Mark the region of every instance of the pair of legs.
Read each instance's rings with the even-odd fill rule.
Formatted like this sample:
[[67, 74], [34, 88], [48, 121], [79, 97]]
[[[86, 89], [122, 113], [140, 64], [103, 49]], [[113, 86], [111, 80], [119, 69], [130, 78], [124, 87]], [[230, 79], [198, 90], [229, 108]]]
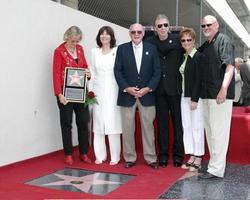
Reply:
[[203, 99], [204, 117], [204, 121], [207, 141], [210, 155], [210, 159], [208, 164], [208, 168], [207, 172], [217, 177], [224, 177], [225, 170], [226, 164], [226, 156], [228, 148], [230, 131], [231, 120], [232, 112], [232, 100], [227, 100], [221, 104], [217, 104], [215, 99]]
[[157, 160], [155, 148], [155, 144], [154, 129], [153, 122], [155, 118], [155, 106], [143, 106], [138, 99], [137, 99], [135, 103], [132, 107], [121, 107], [122, 122], [122, 126], [123, 134], [122, 133], [123, 141], [123, 155], [126, 162], [128, 162], [135, 163], [137, 158], [135, 147], [135, 117], [136, 107], [138, 107], [140, 119], [142, 134], [142, 138], [143, 150], [144, 158], [148, 164], [155, 163]]
[[[107, 156], [106, 143], [104, 134], [95, 134], [94, 137], [94, 149], [96, 160], [96, 164], [100, 164], [104, 161], [106, 160]], [[108, 137], [110, 153], [111, 159], [110, 164], [113, 165], [117, 164], [120, 160], [121, 144], [120, 138], [120, 134], [109, 134]]]
[[156, 110], [158, 133], [159, 156], [159, 162], [168, 162], [169, 156], [169, 114], [171, 114], [172, 122], [173, 120], [174, 133], [173, 154], [173, 158], [174, 162], [181, 163], [182, 163], [184, 158], [183, 135], [181, 116], [181, 105], [180, 107], [181, 100], [181, 96], [179, 95], [167, 95], [166, 93], [159, 95], [156, 98]]
[[190, 171], [194, 171], [199, 169], [201, 166], [202, 155], [204, 155], [204, 128], [203, 111], [203, 107], [201, 99], [199, 100], [197, 104], [197, 108], [195, 110], [191, 110], [191, 98], [189, 97], [183, 97], [182, 95], [181, 102], [182, 126], [183, 126], [183, 137], [185, 153], [190, 155], [190, 157], [187, 163], [182, 166], [182, 168], [186, 169], [190, 169]]
[[72, 122], [73, 112], [75, 113], [75, 117], [76, 121], [77, 129], [78, 136], [79, 150], [80, 155], [86, 155], [88, 151], [88, 144], [89, 130], [88, 126], [89, 116], [89, 112], [88, 107], [85, 107], [84, 104], [80, 103], [72, 103], [70, 102], [65, 105], [61, 104], [57, 98], [57, 102], [60, 112], [60, 121], [62, 134], [63, 146], [64, 151], [65, 155], [72, 155], [73, 153], [72, 138]]

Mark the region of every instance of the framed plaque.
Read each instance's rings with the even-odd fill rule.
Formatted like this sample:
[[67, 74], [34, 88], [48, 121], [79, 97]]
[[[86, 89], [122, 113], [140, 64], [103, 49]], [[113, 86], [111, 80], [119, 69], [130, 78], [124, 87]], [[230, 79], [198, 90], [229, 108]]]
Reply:
[[86, 86], [87, 76], [85, 70], [82, 68], [78, 68], [66, 67], [65, 70], [64, 82], [63, 93], [67, 101], [72, 102], [83, 103], [85, 102], [86, 94]]

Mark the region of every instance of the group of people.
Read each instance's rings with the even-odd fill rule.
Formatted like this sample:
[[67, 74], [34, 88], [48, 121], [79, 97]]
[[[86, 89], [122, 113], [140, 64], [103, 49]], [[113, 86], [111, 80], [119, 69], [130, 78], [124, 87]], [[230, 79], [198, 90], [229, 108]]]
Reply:
[[[201, 21], [201, 26], [203, 33], [207, 40], [200, 48], [195, 49], [196, 35], [193, 28], [184, 28], [178, 35], [170, 32], [170, 23], [167, 16], [159, 13], [154, 22], [155, 35], [144, 40], [145, 31], [142, 25], [138, 23], [132, 24], [129, 29], [130, 42], [116, 46], [116, 41], [113, 29], [108, 26], [101, 27], [96, 37], [97, 47], [91, 50], [91, 62], [88, 68], [82, 47], [78, 44], [82, 38], [82, 31], [75, 26], [69, 28], [64, 35], [64, 42], [54, 52], [53, 78], [54, 84], [54, 90], [60, 113], [60, 118], [65, 158], [65, 163], [73, 165], [73, 151], [71, 138], [72, 118], [73, 111], [75, 112], [79, 146], [80, 160], [91, 164], [91, 159], [87, 156], [89, 128], [88, 130], [89, 112], [88, 108], [81, 103], [67, 102], [62, 92], [65, 66], [85, 68], [89, 82], [89, 89], [95, 92], [98, 103], [93, 105], [93, 123], [95, 164], [102, 164], [107, 158], [105, 135], [108, 135], [110, 154], [110, 165], [115, 165], [120, 161], [121, 143], [122, 134], [122, 149], [125, 162], [124, 168], [130, 168], [136, 165], [137, 156], [135, 145], [135, 111], [139, 112], [142, 134], [143, 156], [148, 166], [154, 169], [161, 167], [167, 167], [169, 159], [169, 119], [172, 119], [174, 131], [173, 146], [173, 166], [197, 172], [201, 167], [202, 157], [204, 153], [204, 127], [210, 155], [207, 172], [198, 177], [205, 179], [216, 178], [224, 176], [229, 138], [232, 109], [232, 104], [234, 97], [234, 48], [229, 37], [219, 32], [219, 24], [215, 16], [207, 15]], [[157, 122], [157, 133], [158, 155], [156, 151], [154, 123], [155, 117]], [[188, 161], [184, 163], [184, 153], [189, 155]]]
[[250, 106], [250, 62], [249, 60], [245, 61], [242, 58], [238, 57], [236, 58], [235, 59], [235, 98], [233, 104], [235, 106]]

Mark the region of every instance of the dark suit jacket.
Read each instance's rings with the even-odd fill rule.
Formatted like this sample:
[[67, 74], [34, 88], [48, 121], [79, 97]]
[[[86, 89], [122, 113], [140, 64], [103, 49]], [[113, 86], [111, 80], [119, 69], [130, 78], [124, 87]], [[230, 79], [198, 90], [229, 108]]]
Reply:
[[242, 95], [243, 99], [246, 98], [250, 98], [250, 61], [247, 61], [247, 62], [241, 65], [240, 68], [240, 72], [241, 78], [243, 82], [242, 91]]
[[116, 58], [115, 62], [114, 71], [115, 77], [119, 87], [119, 92], [118, 96], [117, 105], [122, 106], [129, 107], [134, 105], [136, 99], [128, 93], [123, 91], [128, 87], [136, 87], [141, 88], [148, 87], [153, 90], [140, 98], [140, 101], [143, 106], [151, 106], [155, 104], [155, 90], [157, 86], [160, 79], [161, 70], [160, 67], [159, 56], [157, 50], [155, 46], [147, 42], [143, 42], [143, 49], [141, 65], [140, 72], [137, 71], [135, 56], [134, 55], [132, 41], [118, 46]]
[[153, 44], [157, 47], [160, 59], [161, 67], [161, 78], [156, 91], [156, 96], [160, 96], [166, 93], [168, 95], [174, 96], [175, 95], [180, 95], [182, 91], [181, 82], [182, 81], [177, 78], [180, 74], [179, 72], [179, 68], [181, 64], [182, 58], [183, 53], [185, 52], [181, 45], [179, 37], [179, 36], [180, 35], [171, 33], [166, 40], [161, 41], [158, 36], [154, 36], [150, 38], [147, 39], [147, 41]]

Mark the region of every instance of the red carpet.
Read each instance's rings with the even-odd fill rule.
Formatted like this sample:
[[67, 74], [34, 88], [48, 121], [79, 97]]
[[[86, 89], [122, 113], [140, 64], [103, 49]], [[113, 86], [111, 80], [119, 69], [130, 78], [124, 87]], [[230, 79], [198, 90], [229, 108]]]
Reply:
[[229, 162], [237, 163], [242, 164], [249, 164], [250, 162], [250, 113], [245, 113], [246, 107], [234, 107], [233, 109], [232, 124], [231, 122], [230, 140], [229, 147], [227, 157]]
[[[75, 154], [75, 164], [71, 167], [104, 172], [120, 173], [124, 174], [135, 175], [135, 177], [126, 184], [104, 196], [90, 195], [90, 194], [50, 189], [28, 185], [25, 182], [35, 179], [65, 168], [66, 166], [63, 162], [63, 151], [53, 153], [32, 159], [3, 167], [0, 168], [0, 198], [6, 200], [25, 200], [48, 199], [156, 199], [180, 178], [186, 171], [172, 166], [172, 161], [170, 161], [167, 168], [161, 168], [158, 170], [154, 170], [145, 165], [142, 154], [138, 154], [138, 160], [136, 166], [130, 169], [123, 168], [124, 160], [118, 166], [111, 166], [107, 163], [100, 165], [91, 164], [91, 165], [81, 163]], [[228, 153], [228, 162], [243, 164], [250, 164], [250, 114], [245, 113], [245, 109], [241, 107], [239, 108], [234, 108], [231, 129], [231, 135]], [[139, 122], [137, 122], [136, 135], [138, 145], [136, 149], [141, 150], [140, 133]], [[208, 158], [208, 152], [206, 152], [205, 158]], [[93, 156], [93, 151], [89, 153]]]
[[156, 199], [179, 178], [186, 172], [179, 168], [174, 168], [171, 162], [167, 168], [156, 170], [149, 168], [144, 162], [140, 153], [136, 166], [130, 169], [125, 169], [123, 166], [124, 162], [122, 161], [118, 166], [110, 166], [108, 162], [101, 165], [89, 164], [84, 164], [76, 159], [74, 165], [71, 167], [104, 172], [120, 173], [134, 175], [136, 176], [126, 184], [104, 196], [91, 195], [89, 194], [50, 189], [28, 185], [24, 184], [25, 182], [56, 171], [66, 167], [63, 162], [63, 155], [62, 151], [50, 154], [45, 156], [39, 157], [22, 162], [0, 168], [0, 193], [1, 199], [8, 200], [20, 199], [24, 200], [47, 199], [87, 199], [85, 198], [106, 199]]

